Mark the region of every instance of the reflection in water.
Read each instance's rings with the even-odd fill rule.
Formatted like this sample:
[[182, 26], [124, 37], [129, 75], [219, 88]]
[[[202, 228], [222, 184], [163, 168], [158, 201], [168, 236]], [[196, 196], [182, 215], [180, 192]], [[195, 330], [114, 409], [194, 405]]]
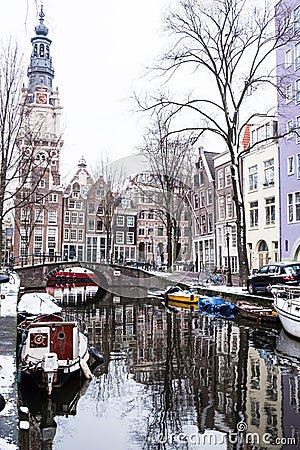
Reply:
[[34, 449], [35, 450], [51, 450], [57, 427], [55, 417], [62, 415], [67, 417], [76, 415], [76, 410], [78, 401], [85, 393], [89, 383], [88, 380], [73, 379], [62, 388], [53, 391], [52, 396], [48, 397], [46, 391], [37, 387], [28, 377], [25, 381], [23, 380], [19, 386], [18, 396], [20, 413], [20, 420], [28, 421], [30, 426], [29, 431], [25, 430], [19, 433], [19, 446], [20, 450]]
[[[230, 449], [299, 448], [300, 390], [299, 364], [294, 363], [295, 352], [291, 360], [282, 349], [282, 336], [277, 329], [246, 323], [240, 324], [232, 320], [212, 319], [195, 311], [181, 309], [167, 310], [158, 303], [145, 304], [121, 298], [119, 304], [114, 304], [112, 298], [108, 295], [96, 303], [71, 310], [85, 320], [88, 325], [92, 343], [104, 357], [104, 363], [96, 373], [77, 409], [77, 415], [71, 418], [56, 417], [57, 428], [52, 449], [61, 450], [88, 448], [92, 450], [112, 448], [116, 450], [226, 448]], [[297, 446], [283, 445], [282, 439], [295, 439]]]

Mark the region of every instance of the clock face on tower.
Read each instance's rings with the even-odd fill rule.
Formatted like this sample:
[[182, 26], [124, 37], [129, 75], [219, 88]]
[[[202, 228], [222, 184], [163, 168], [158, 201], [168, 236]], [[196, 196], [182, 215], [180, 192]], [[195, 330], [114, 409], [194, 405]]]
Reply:
[[44, 93], [37, 92], [36, 95], [36, 103], [39, 104], [46, 104], [47, 102], [47, 95], [48, 94]]

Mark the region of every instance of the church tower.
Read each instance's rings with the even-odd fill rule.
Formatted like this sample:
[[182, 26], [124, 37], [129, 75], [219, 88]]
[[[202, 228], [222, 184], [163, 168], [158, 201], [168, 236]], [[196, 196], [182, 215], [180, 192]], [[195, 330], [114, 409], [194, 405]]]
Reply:
[[48, 29], [44, 23], [45, 14], [42, 5], [39, 15], [39, 23], [35, 28], [35, 35], [31, 40], [32, 48], [28, 70], [28, 87], [23, 87], [22, 91], [23, 123], [18, 144], [24, 163], [20, 177], [21, 186], [19, 187], [16, 200], [20, 206], [16, 211], [15, 244], [14, 253], [15, 257], [30, 258], [47, 257], [53, 258], [61, 253], [62, 191], [60, 184], [60, 153], [63, 143], [61, 136], [60, 121], [62, 108], [60, 102], [58, 89], [53, 90], [54, 72], [50, 50], [52, 41], [48, 38]]

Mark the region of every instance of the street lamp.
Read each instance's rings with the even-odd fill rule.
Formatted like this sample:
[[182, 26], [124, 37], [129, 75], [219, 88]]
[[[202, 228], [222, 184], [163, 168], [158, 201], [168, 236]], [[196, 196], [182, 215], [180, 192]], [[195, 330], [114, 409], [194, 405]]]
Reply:
[[232, 286], [232, 277], [231, 264], [230, 256], [229, 237], [229, 231], [231, 228], [231, 224], [230, 226], [227, 222], [226, 224], [226, 233], [227, 251], [228, 266], [227, 279], [227, 286]]

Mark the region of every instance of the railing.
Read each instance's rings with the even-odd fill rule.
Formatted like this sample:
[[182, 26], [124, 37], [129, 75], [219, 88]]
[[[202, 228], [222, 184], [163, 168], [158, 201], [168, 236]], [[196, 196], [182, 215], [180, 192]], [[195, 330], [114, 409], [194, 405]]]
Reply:
[[51, 262], [61, 262], [66, 261], [61, 254], [55, 254], [44, 253], [40, 254], [30, 254], [22, 256], [10, 258], [9, 262], [8, 263], [4, 265], [12, 269], [13, 267], [17, 267], [32, 266], [39, 264], [43, 264]]

